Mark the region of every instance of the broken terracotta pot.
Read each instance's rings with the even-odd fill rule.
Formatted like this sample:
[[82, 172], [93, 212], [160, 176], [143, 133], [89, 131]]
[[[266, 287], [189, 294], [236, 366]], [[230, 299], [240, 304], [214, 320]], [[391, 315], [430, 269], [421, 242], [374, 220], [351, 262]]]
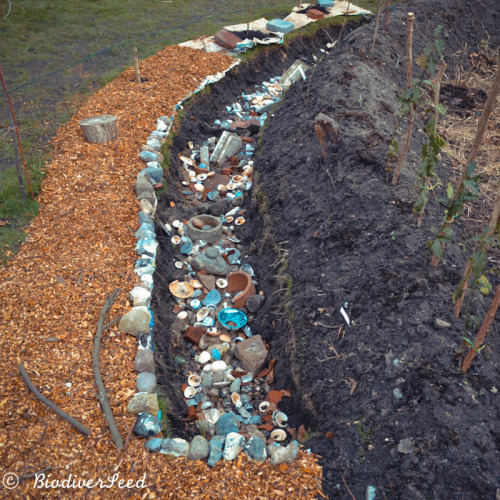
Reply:
[[256, 294], [256, 290], [251, 278], [250, 274], [240, 270], [228, 274], [227, 279], [228, 283], [227, 288], [228, 293], [240, 292], [233, 299], [233, 303], [236, 308], [240, 308], [245, 307], [249, 297]]

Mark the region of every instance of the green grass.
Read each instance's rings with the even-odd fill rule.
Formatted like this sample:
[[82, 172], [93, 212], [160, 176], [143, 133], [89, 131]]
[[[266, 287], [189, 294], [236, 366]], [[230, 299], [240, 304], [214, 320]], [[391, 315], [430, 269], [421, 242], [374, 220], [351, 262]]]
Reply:
[[[161, 0], [147, 0], [140, 2], [133, 0], [73, 0], [66, 2], [51, 0], [12, 0], [9, 16], [4, 1], [0, 23], [0, 65], [11, 94], [20, 130], [22, 143], [36, 195], [43, 177], [42, 165], [50, 153], [49, 140], [61, 125], [69, 119], [74, 110], [72, 103], [78, 104], [91, 93], [115, 78], [125, 69], [132, 65], [132, 50], [134, 46], [138, 48], [140, 58], [145, 58], [156, 53], [167, 45], [176, 44], [202, 34], [213, 34], [223, 26], [261, 18], [284, 17], [297, 2], [289, 1], [248, 0], [249, 12], [245, 12], [245, 3], [238, 0], [227, 0], [222, 3], [211, 0], [175, 0], [168, 2]], [[8, 116], [4, 105], [0, 110], [0, 224], [0, 261], [3, 265], [24, 239], [22, 229], [37, 212], [36, 201], [21, 199], [13, 159], [13, 149], [8, 129]], [[327, 23], [342, 23], [342, 18], [312, 24], [287, 36], [287, 42], [297, 36], [310, 36]], [[358, 0], [357, 4], [373, 11], [377, 0]]]

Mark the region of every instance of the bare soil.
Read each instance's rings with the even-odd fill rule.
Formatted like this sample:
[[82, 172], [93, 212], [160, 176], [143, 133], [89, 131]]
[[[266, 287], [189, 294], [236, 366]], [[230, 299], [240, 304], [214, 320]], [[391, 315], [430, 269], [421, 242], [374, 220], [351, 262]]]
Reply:
[[[445, 247], [445, 258], [437, 269], [428, 266], [427, 242], [443, 219], [443, 207], [433, 201], [428, 206], [422, 227], [416, 230], [412, 209], [416, 196], [416, 159], [421, 147], [421, 136], [416, 134], [398, 187], [386, 183], [385, 161], [387, 146], [396, 122], [397, 94], [405, 85], [406, 12], [415, 12], [414, 53], [419, 54], [432, 39], [435, 27], [441, 23], [449, 72], [467, 60], [460, 51], [472, 51], [488, 38], [492, 47], [500, 45], [500, 8], [496, 0], [412, 1], [391, 12], [389, 28], [381, 26], [373, 56], [370, 51], [374, 23], [344, 30], [347, 35], [328, 55], [318, 51], [339, 34], [320, 31], [314, 39], [300, 39], [286, 50], [271, 48], [251, 63], [237, 69], [189, 107], [172, 147], [171, 187], [159, 205], [159, 218], [171, 212], [170, 201], [180, 202], [176, 158], [190, 140], [200, 142], [213, 135], [210, 124], [237, 95], [290, 66], [298, 57], [313, 65], [313, 52], [323, 59], [307, 73], [307, 80], [291, 87], [267, 124], [256, 159], [259, 181], [246, 205], [252, 213], [243, 229], [243, 240], [249, 242], [250, 262], [268, 299], [255, 325], [249, 325], [269, 342], [277, 362], [274, 389], [291, 388], [294, 396], [281, 407], [289, 415], [292, 428], [303, 424], [311, 431], [307, 446], [322, 457], [324, 492], [331, 498], [364, 498], [369, 484], [377, 488], [376, 498], [420, 499], [497, 499], [500, 491], [500, 395], [500, 321], [493, 320], [486, 347], [465, 377], [459, 369], [464, 337], [475, 335], [465, 330], [463, 317], [454, 318], [452, 297], [470, 254], [470, 225], [464, 217], [455, 222], [456, 239]], [[176, 432], [190, 434], [182, 419], [186, 408], [180, 399], [181, 369], [172, 359], [186, 350], [184, 345], [172, 342], [172, 305], [167, 302], [172, 253], [165, 235], [158, 265], [155, 305], [158, 349], [164, 388], [172, 398]], [[312, 121], [322, 111], [340, 124], [341, 142], [323, 151], [313, 130]], [[469, 94], [467, 90], [443, 86], [443, 101], [454, 114], [481, 104], [486, 96]], [[473, 292], [468, 308], [482, 320], [491, 298]], [[437, 171], [445, 186], [453, 173], [445, 156]], [[352, 325], [347, 327], [340, 311], [344, 306]], [[436, 327], [436, 318], [451, 323], [447, 328]], [[489, 275], [493, 287], [499, 278]]]

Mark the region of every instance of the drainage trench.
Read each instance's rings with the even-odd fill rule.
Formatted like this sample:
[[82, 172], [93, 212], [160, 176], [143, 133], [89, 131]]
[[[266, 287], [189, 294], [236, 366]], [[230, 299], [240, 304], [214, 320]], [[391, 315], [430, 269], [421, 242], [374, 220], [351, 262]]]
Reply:
[[[157, 232], [160, 245], [152, 307], [155, 317], [155, 357], [163, 417], [164, 430], [171, 436], [189, 440], [200, 434], [209, 439], [218, 432], [217, 419], [228, 413], [236, 416], [240, 433], [246, 437], [259, 436], [268, 442], [271, 437], [285, 445], [293, 441], [297, 427], [309, 428], [313, 416], [301, 392], [291, 359], [296, 348], [288, 332], [287, 301], [287, 256], [273, 236], [272, 224], [266, 211], [265, 192], [274, 187], [258, 185], [258, 141], [263, 132], [263, 109], [253, 110], [268, 104], [267, 113], [272, 116], [273, 103], [252, 100], [257, 92], [267, 93], [276, 100], [286, 82], [278, 79], [295, 61], [300, 60], [311, 68], [305, 75], [306, 81], [313, 76], [315, 63], [321, 64], [330, 43], [338, 38], [340, 27], [330, 26], [309, 39], [299, 38], [285, 48], [268, 48], [249, 63], [238, 66], [223, 79], [186, 106], [171, 146], [167, 189], [157, 207]], [[216, 165], [223, 137], [229, 134], [232, 139], [238, 136], [236, 151], [226, 142], [227, 159]], [[236, 134], [227, 120], [238, 121], [253, 120]], [[211, 162], [208, 170], [201, 164], [208, 153]], [[346, 33], [359, 23], [350, 22]]]

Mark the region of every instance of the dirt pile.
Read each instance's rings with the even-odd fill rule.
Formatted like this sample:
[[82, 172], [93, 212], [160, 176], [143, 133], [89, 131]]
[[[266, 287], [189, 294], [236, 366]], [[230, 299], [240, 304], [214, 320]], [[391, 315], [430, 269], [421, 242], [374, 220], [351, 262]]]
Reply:
[[[373, 25], [358, 28], [308, 76], [308, 80], [291, 88], [266, 130], [257, 161], [261, 185], [260, 198], [256, 201], [269, 225], [265, 234], [256, 225], [248, 230], [261, 237], [262, 247], [255, 246], [258, 274], [267, 276], [267, 296], [280, 287], [286, 292], [266, 305], [268, 335], [276, 352], [285, 350], [290, 357], [290, 373], [300, 394], [296, 404], [296, 424], [306, 420], [315, 436], [307, 444], [323, 457], [325, 490], [333, 499], [346, 491], [343, 477], [357, 498], [363, 497], [369, 484], [396, 498], [492, 498], [500, 484], [500, 443], [497, 422], [500, 403], [497, 393], [500, 372], [498, 320], [494, 322], [488, 342], [489, 354], [478, 359], [468, 377], [461, 375], [454, 355], [460, 348], [465, 332], [463, 319], [453, 317], [451, 299], [470, 252], [464, 252], [458, 239], [446, 248], [445, 261], [435, 270], [426, 261], [427, 240], [432, 237], [431, 227], [440, 227], [444, 210], [436, 202], [430, 206], [421, 229], [417, 230], [411, 208], [416, 198], [414, 166], [421, 144], [417, 135], [399, 187], [386, 185], [385, 158], [387, 144], [395, 125], [398, 104], [396, 93], [404, 87], [405, 15], [409, 10], [415, 12], [415, 55], [423, 51], [438, 24], [442, 24], [448, 64], [451, 69], [460, 63], [458, 50], [474, 47], [489, 35], [492, 46], [499, 46], [498, 5], [494, 2], [463, 2], [459, 5], [444, 1], [410, 3], [392, 15], [389, 29], [380, 31], [373, 58], [369, 55]], [[321, 112], [337, 120], [341, 130], [341, 143], [323, 152], [312, 128], [312, 120]], [[489, 302], [475, 294], [469, 307], [482, 319]], [[445, 185], [450, 178], [449, 166], [443, 161], [438, 173]], [[349, 329], [338, 311], [344, 306], [353, 324]], [[269, 246], [278, 244], [281, 261], [278, 266]], [[458, 222], [455, 233], [468, 234], [466, 221]], [[438, 318], [451, 324], [446, 329], [436, 325]], [[325, 431], [336, 435], [332, 440], [325, 439]], [[290, 386], [289, 377], [277, 382]]]
[[[284, 53], [275, 48], [238, 70], [189, 107], [172, 149], [173, 163], [171, 185], [178, 183], [175, 159], [192, 139], [204, 140], [215, 133], [212, 121], [242, 90], [282, 72], [299, 58], [312, 66], [305, 81], [292, 86], [267, 125], [256, 160], [259, 181], [253, 201], [245, 208], [261, 213], [244, 226], [244, 239], [253, 241], [251, 263], [260, 279], [259, 285], [267, 297], [258, 329], [278, 359], [274, 389], [291, 388], [294, 396], [283, 409], [290, 417], [290, 426], [311, 428], [307, 446], [323, 457], [324, 491], [332, 498], [349, 496], [348, 486], [356, 498], [363, 498], [369, 486], [376, 488], [376, 498], [493, 498], [500, 487], [500, 435], [498, 430], [500, 370], [498, 320], [491, 327], [485, 355], [478, 357], [467, 377], [461, 375], [457, 357], [465, 335], [464, 318], [454, 318], [451, 299], [471, 251], [464, 241], [472, 234], [465, 216], [455, 223], [456, 241], [447, 245], [443, 262], [437, 269], [428, 266], [427, 241], [442, 221], [444, 207], [430, 202], [421, 229], [415, 229], [416, 172], [422, 136], [416, 133], [398, 187], [386, 183], [385, 161], [387, 146], [396, 122], [397, 94], [405, 85], [406, 12], [415, 11], [414, 54], [420, 54], [433, 37], [434, 30], [440, 23], [450, 75], [468, 61], [468, 53], [487, 39], [492, 47], [500, 45], [499, 8], [494, 0], [454, 2], [443, 0], [435, 2], [417, 1], [400, 6], [391, 15], [389, 29], [381, 28], [373, 57], [370, 50], [374, 22], [354, 30], [327, 56], [318, 50], [338, 37], [338, 31], [320, 32], [314, 40], [299, 40]], [[169, 249], [158, 264], [157, 293], [158, 328], [168, 332], [172, 311], [162, 302], [168, 283]], [[340, 144], [322, 148], [313, 129], [314, 119], [320, 112], [334, 119], [341, 128]], [[164, 359], [162, 373], [174, 391], [176, 382], [175, 353], [167, 336], [159, 349]], [[482, 319], [491, 298], [473, 293], [469, 308]], [[445, 186], [453, 174], [445, 156], [437, 171]], [[182, 415], [182, 401], [174, 401], [174, 414]], [[159, 208], [159, 217], [168, 210], [168, 196]], [[342, 306], [351, 320], [349, 328], [339, 311]], [[180, 419], [173, 422], [179, 432], [185, 427]], [[314, 66], [315, 56], [326, 58]], [[490, 279], [494, 287], [499, 278]]]

